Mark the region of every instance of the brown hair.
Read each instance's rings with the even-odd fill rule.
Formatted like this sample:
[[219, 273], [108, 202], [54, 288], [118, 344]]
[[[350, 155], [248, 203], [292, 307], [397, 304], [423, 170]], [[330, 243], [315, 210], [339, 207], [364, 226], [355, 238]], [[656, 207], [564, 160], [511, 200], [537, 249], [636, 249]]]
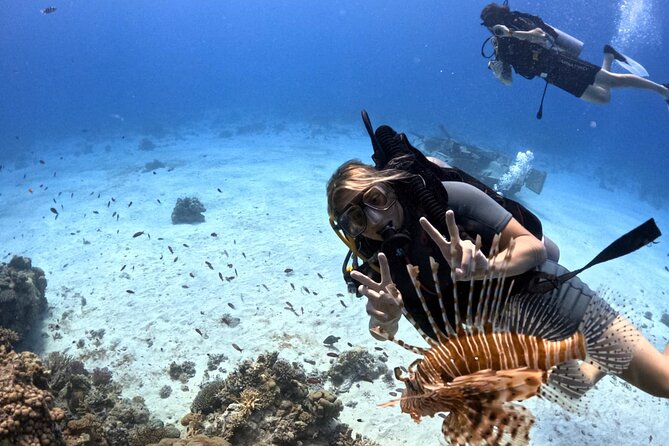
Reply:
[[499, 24], [505, 24], [506, 17], [510, 14], [510, 10], [508, 6], [504, 5], [500, 5], [495, 3], [491, 3], [486, 6], [482, 9], [480, 17], [483, 25], [489, 28]]
[[358, 160], [349, 160], [340, 166], [332, 175], [327, 184], [327, 192], [328, 214], [334, 219], [347, 203], [343, 202], [343, 197], [350, 196], [350, 192], [361, 192], [376, 184], [395, 181], [408, 178], [412, 175], [404, 171], [392, 169], [387, 169], [379, 170]]

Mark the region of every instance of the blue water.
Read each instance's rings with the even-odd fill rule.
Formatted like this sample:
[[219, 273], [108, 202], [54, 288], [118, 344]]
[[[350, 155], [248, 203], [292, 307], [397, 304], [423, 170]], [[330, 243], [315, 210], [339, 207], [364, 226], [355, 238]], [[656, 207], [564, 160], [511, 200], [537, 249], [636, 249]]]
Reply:
[[[503, 87], [492, 76], [479, 52], [487, 33], [478, 18], [483, 2], [423, 1], [358, 1], [316, 2], [293, 0], [277, 2], [238, 0], [221, 2], [143, 1], [92, 2], [74, 1], [53, 3], [58, 9], [53, 15], [40, 14], [45, 4], [28, 1], [4, 2], [0, 20], [0, 153], [30, 150], [34, 141], [71, 136], [83, 132], [110, 132], [173, 125], [196, 119], [209, 110], [234, 110], [268, 119], [274, 116], [357, 123], [360, 108], [368, 108], [375, 123], [395, 124], [401, 119], [423, 128], [442, 123], [457, 136], [512, 152], [527, 147], [539, 153], [563, 154], [585, 165], [597, 165], [609, 174], [629, 178], [661, 193], [665, 184], [660, 171], [668, 168], [669, 112], [661, 99], [646, 91], [616, 90], [609, 106], [589, 105], [556, 88], [549, 88], [541, 122], [535, 118], [543, 87], [541, 80], [528, 81], [516, 75], [513, 87]], [[513, 1], [510, 7], [541, 15], [547, 22], [585, 41], [582, 57], [599, 65], [602, 46], [608, 42], [622, 43], [620, 50], [642, 62], [657, 82], [669, 81], [669, 65], [666, 61], [668, 35], [659, 17], [669, 17], [668, 5], [658, 0], [574, 1], [561, 2]]]
[[[489, 32], [480, 25], [479, 13], [487, 1], [375, 0], [356, 1], [280, 0], [161, 1], [123, 0], [103, 2], [91, 0], [12, 0], [1, 2], [0, 23], [0, 165], [11, 168], [17, 158], [48, 158], [45, 147], [56, 147], [58, 141], [79, 137], [116, 138], [120, 135], [144, 135], [156, 129], [167, 131], [216, 113], [269, 122], [273, 120], [346, 124], [365, 132], [359, 118], [361, 109], [367, 109], [375, 125], [385, 123], [407, 132], [437, 131], [440, 124], [458, 139], [508, 152], [531, 149], [539, 166], [546, 169], [574, 169], [632, 189], [655, 206], [669, 206], [666, 172], [669, 167], [669, 109], [656, 94], [631, 89], [613, 91], [611, 105], [590, 105], [553, 86], [548, 88], [542, 120], [535, 118], [545, 83], [514, 76], [513, 86], [505, 87], [493, 77], [480, 53]], [[669, 82], [669, 30], [663, 23], [669, 15], [669, 3], [661, 0], [568, 0], [557, 2], [512, 0], [510, 7], [542, 16], [546, 22], [586, 42], [581, 57], [595, 64], [601, 64], [603, 44], [610, 43], [643, 64], [656, 82]], [[50, 5], [58, 8], [54, 14], [42, 15], [39, 10]]]

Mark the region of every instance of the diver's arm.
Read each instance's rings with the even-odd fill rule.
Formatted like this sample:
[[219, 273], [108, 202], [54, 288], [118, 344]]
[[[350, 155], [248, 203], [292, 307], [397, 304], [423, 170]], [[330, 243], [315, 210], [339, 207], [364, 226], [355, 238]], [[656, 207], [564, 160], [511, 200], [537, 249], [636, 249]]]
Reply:
[[526, 272], [543, 263], [547, 257], [544, 244], [512, 217], [502, 230], [499, 236], [499, 253], [494, 257], [488, 258], [469, 240], [464, 240], [460, 238], [453, 211], [449, 209], [446, 213], [446, 222], [449, 233], [449, 240], [445, 239], [433, 225], [424, 217], [420, 219], [420, 224], [438, 246], [442, 254], [447, 261], [457, 281], [478, 280], [488, 277], [497, 277], [503, 275], [515, 276]]
[[505, 274], [513, 276], [526, 272], [538, 266], [546, 261], [547, 257], [546, 249], [542, 241], [538, 239], [515, 219], [511, 218], [500, 234], [500, 252], [495, 258], [492, 263], [499, 268], [503, 264], [511, 245], [512, 239], [514, 244], [505, 267]]
[[517, 31], [511, 30], [504, 25], [496, 25], [492, 28], [492, 32], [499, 37], [510, 37], [545, 46], [548, 41], [547, 33], [540, 28], [535, 28], [529, 31]]

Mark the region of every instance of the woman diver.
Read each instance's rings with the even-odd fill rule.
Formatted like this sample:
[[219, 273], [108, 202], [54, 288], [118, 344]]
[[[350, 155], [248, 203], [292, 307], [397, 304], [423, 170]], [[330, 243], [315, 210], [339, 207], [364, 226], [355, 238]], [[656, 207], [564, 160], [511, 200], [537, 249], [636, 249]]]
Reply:
[[[366, 311], [370, 317], [369, 329], [377, 327], [392, 336], [397, 332], [403, 308], [428, 336], [436, 337], [407, 271], [407, 264], [418, 265], [421, 287], [431, 314], [441, 314], [437, 291], [426, 284], [433, 283], [429, 257], [435, 258], [439, 264], [437, 275], [443, 298], [449, 300], [442, 308], [453, 308], [453, 287], [462, 296], [468, 296], [471, 278], [476, 293], [484, 276], [504, 274], [511, 279], [504, 282], [512, 294], [542, 289], [536, 295], [548, 296], [547, 302], [560, 302], [558, 309], [572, 332], [598, 315], [591, 308], [604, 306], [612, 317], [607, 322], [600, 335], [614, 338], [615, 346], [629, 349], [629, 364], [619, 374], [624, 380], [654, 396], [669, 398], [669, 344], [662, 354], [633, 327], [620, 316], [580, 279], [549, 258], [545, 244], [497, 201], [484, 192], [462, 180], [446, 181], [431, 174], [432, 166], [419, 152], [379, 162], [378, 142], [374, 141], [376, 167], [354, 160], [346, 162], [335, 171], [327, 185], [328, 212], [334, 229], [351, 250], [366, 263], [355, 266], [349, 276], [360, 284], [357, 292], [367, 297]], [[584, 362], [581, 367], [586, 387], [592, 387], [605, 373]], [[644, 245], [660, 234], [653, 222], [653, 234], [635, 235], [635, 249]], [[487, 261], [497, 233], [499, 236], [499, 262]], [[547, 288], [533, 288], [537, 276], [555, 278]], [[497, 271], [494, 265], [502, 263], [500, 259], [506, 259], [504, 271]], [[408, 144], [403, 134], [395, 135], [394, 140]], [[454, 315], [448, 314], [448, 322], [452, 323]], [[446, 321], [437, 321], [442, 327]]]

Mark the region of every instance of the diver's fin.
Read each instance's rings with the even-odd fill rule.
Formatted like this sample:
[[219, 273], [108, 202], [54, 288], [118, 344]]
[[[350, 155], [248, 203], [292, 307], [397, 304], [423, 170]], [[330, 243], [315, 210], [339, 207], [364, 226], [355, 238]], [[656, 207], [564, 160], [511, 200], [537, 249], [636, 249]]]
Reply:
[[613, 55], [614, 59], [622, 68], [631, 73], [637, 75], [641, 77], [649, 77], [649, 73], [647, 71], [642, 65], [631, 58], [621, 53], [616, 50], [608, 44], [604, 46], [604, 53], [608, 53]]

